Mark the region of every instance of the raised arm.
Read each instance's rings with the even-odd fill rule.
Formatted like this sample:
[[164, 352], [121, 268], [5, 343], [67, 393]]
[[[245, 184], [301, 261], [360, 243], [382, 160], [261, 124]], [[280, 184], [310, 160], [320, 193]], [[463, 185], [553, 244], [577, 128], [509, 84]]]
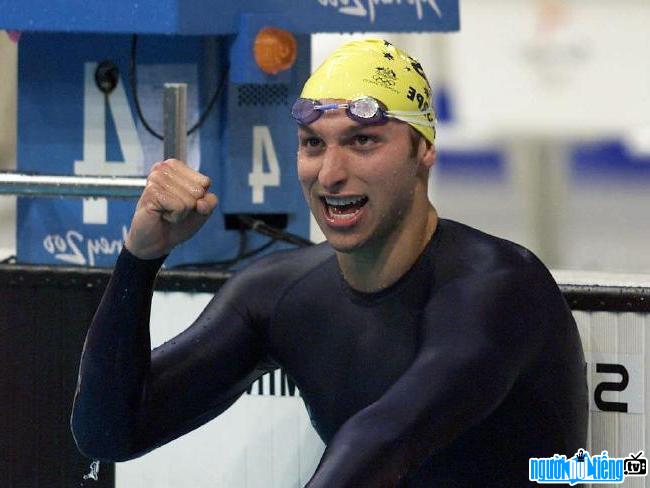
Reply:
[[505, 397], [523, 368], [541, 347], [545, 332], [537, 310], [540, 303], [555, 303], [552, 288], [537, 285], [544, 279], [527, 272], [503, 271], [478, 279], [465, 279], [451, 283], [435, 293], [423, 314], [421, 348], [412, 365], [378, 400], [353, 416], [342, 426], [328, 446], [314, 475], [306, 486], [310, 488], [333, 487], [394, 487], [411, 474], [435, 451], [447, 446], [462, 433], [489, 415]]
[[187, 330], [153, 351], [150, 350], [149, 325], [150, 302], [156, 263], [143, 261], [124, 251], [120, 257], [113, 276], [87, 335], [82, 357], [71, 423], [74, 436], [80, 450], [89, 457], [105, 461], [122, 461], [139, 456], [203, 424], [222, 412], [236, 400], [251, 383], [265, 371], [260, 362], [264, 355], [264, 348], [248, 322], [219, 293]]
[[190, 237], [204, 223], [216, 204], [216, 195], [207, 192], [210, 179], [193, 171], [180, 161], [171, 160], [155, 165], [137, 207], [125, 248], [119, 257], [113, 275], [88, 332], [82, 357], [71, 422], [73, 433], [79, 449], [90, 458], [108, 461], [121, 461], [136, 457], [197, 427], [225, 410], [262, 371], [263, 348], [248, 319], [235, 309], [237, 280], [231, 280], [213, 300], [193, 325], [177, 337], [152, 352], [150, 348], [149, 317], [154, 280], [165, 255], [177, 244]]

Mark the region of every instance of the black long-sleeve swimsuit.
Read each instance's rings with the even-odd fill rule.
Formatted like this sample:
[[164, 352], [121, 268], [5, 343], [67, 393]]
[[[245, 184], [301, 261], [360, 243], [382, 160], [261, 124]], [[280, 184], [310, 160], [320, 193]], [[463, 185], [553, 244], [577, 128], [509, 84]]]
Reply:
[[149, 334], [150, 302], [155, 276], [163, 260], [142, 261], [124, 249], [86, 338], [72, 418], [73, 433], [81, 451], [93, 459], [120, 461], [137, 457], [209, 421], [230, 406], [256, 378], [281, 366], [298, 386], [314, 426], [327, 447], [309, 487], [528, 487], [528, 458], [565, 454], [570, 458], [586, 441], [588, 414], [586, 370], [578, 329], [558, 288], [544, 265], [527, 249], [450, 220], [440, 219], [435, 233], [411, 269], [395, 283], [375, 293], [362, 293], [350, 287], [342, 276], [333, 249], [326, 243], [303, 249], [278, 252], [257, 261], [228, 280], [189, 329], [151, 352]]

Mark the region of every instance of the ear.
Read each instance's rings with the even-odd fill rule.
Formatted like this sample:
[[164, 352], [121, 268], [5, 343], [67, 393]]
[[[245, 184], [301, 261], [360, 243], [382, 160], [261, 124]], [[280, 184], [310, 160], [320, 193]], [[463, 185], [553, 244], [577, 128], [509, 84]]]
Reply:
[[429, 169], [433, 166], [436, 160], [437, 155], [436, 150], [434, 145], [425, 138], [421, 136], [419, 143], [418, 152], [418, 156], [420, 163], [424, 168]]

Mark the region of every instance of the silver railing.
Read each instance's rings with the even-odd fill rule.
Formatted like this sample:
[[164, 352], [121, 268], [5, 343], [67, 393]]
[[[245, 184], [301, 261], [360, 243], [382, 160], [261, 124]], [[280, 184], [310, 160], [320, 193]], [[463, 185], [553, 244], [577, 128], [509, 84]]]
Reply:
[[[8, 172], [4, 173], [0, 172], [0, 195], [11, 195], [41, 197], [83, 197], [137, 199], [141, 195], [146, 183], [146, 178], [138, 177], [73, 176], [51, 175], [32, 175]], [[187, 84], [165, 84], [164, 91], [164, 159], [172, 158], [185, 159], [187, 148], [186, 118], [187, 90]]]
[[141, 177], [116, 177], [82, 176], [40, 175], [31, 175], [15, 173], [0, 173], [0, 194], [39, 197], [94, 197], [117, 198], [139, 198], [146, 184], [146, 179]]

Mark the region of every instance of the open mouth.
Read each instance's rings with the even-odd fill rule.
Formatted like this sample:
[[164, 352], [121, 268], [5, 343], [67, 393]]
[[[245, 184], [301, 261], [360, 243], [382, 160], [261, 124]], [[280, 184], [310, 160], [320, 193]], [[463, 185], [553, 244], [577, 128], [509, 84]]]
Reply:
[[321, 200], [325, 208], [326, 216], [332, 220], [350, 220], [357, 216], [363, 207], [368, 202], [368, 198], [364, 196], [352, 196], [348, 197], [321, 197]]

